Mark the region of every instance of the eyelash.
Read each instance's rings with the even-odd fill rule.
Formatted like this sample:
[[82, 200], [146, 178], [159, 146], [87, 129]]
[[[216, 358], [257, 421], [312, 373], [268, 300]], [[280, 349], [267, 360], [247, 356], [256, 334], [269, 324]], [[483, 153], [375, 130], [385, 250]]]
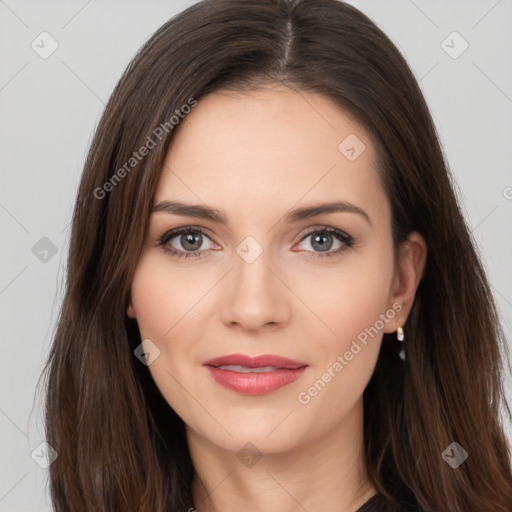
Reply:
[[[195, 258], [202, 257], [205, 251], [179, 251], [167, 245], [171, 240], [178, 235], [185, 233], [200, 234], [206, 238], [210, 239], [207, 233], [200, 228], [185, 226], [186, 227], [177, 228], [166, 233], [159, 239], [156, 245], [160, 246], [174, 258], [179, 259]], [[354, 238], [338, 229], [327, 226], [313, 228], [302, 236], [298, 243], [302, 242], [311, 235], [321, 233], [328, 233], [334, 235], [344, 246], [334, 251], [322, 253], [307, 251], [312, 254], [308, 258], [325, 258], [337, 255], [348, 248], [352, 247], [354, 243]]]

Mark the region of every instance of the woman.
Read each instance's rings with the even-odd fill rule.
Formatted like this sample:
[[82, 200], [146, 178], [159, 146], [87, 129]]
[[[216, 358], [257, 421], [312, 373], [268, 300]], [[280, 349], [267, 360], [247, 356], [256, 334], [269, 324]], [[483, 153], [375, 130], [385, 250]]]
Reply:
[[162, 26], [134, 58], [114, 90], [93, 140], [80, 185], [73, 219], [66, 292], [48, 364], [47, 441], [60, 455], [50, 467], [51, 494], [55, 510], [228, 511], [242, 506], [251, 510], [406, 511], [510, 511], [512, 507], [510, 452], [498, 415], [502, 407], [509, 413], [502, 386], [504, 339], [490, 289], [458, 205], [427, 106], [411, 71], [391, 41], [361, 12], [337, 0], [207, 0], [194, 5]]

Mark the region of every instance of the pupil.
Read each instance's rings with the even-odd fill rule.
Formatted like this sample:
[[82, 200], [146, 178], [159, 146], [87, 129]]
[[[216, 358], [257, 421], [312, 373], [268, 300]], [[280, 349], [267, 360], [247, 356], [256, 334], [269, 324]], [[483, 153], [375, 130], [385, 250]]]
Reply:
[[[318, 235], [314, 236], [312, 244], [315, 248], [319, 249], [323, 251], [330, 249], [332, 245], [332, 239], [332, 235], [328, 234], [324, 234], [322, 235]], [[317, 247], [315, 247], [315, 245], [318, 241], [320, 245]], [[327, 245], [326, 241], [330, 241], [331, 243]]]

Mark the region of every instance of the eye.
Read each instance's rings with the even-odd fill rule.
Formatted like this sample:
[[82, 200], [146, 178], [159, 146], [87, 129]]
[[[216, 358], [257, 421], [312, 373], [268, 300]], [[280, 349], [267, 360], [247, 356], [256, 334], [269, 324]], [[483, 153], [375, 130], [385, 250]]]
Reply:
[[205, 251], [213, 246], [204, 246], [204, 242], [208, 240], [213, 243], [204, 231], [198, 228], [182, 227], [170, 231], [164, 234], [159, 240], [157, 245], [162, 247], [174, 257], [178, 259], [183, 258], [195, 258], [204, 256]]
[[[338, 229], [326, 226], [309, 231], [301, 238], [301, 243], [310, 238], [308, 245], [312, 250], [306, 247], [306, 251], [312, 253], [307, 257], [318, 258], [335, 256], [353, 245], [354, 241], [353, 237]], [[332, 251], [331, 250], [336, 243], [338, 247]]]
[[[160, 246], [174, 258], [178, 259], [183, 258], [197, 258], [205, 256], [208, 249], [212, 249], [214, 244], [209, 237], [202, 229], [187, 226], [168, 231], [158, 241], [157, 246]], [[321, 258], [335, 256], [353, 245], [354, 241], [353, 237], [338, 229], [327, 226], [311, 230], [304, 235], [300, 241], [301, 243], [310, 238], [309, 246], [313, 249], [306, 248], [305, 251], [311, 254], [307, 257], [314, 258]], [[204, 246], [204, 241], [210, 241], [210, 245]], [[331, 250], [336, 243], [338, 247], [334, 250]]]

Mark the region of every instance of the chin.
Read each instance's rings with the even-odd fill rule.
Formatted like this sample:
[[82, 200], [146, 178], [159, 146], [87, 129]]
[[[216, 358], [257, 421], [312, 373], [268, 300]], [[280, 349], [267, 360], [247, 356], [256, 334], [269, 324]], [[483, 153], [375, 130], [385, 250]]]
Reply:
[[251, 411], [246, 408], [242, 409], [234, 409], [229, 413], [225, 410], [219, 415], [212, 411], [212, 415], [227, 429], [225, 430], [217, 423], [213, 421], [204, 422], [205, 417], [200, 417], [199, 421], [191, 423], [187, 422], [187, 431], [202, 438], [224, 450], [237, 453], [249, 443], [253, 446], [255, 450], [264, 454], [276, 454], [286, 452], [299, 447], [314, 431], [314, 425], [309, 423], [305, 418], [299, 418], [298, 412], [291, 407], [282, 407], [275, 410], [263, 410], [257, 407]]

